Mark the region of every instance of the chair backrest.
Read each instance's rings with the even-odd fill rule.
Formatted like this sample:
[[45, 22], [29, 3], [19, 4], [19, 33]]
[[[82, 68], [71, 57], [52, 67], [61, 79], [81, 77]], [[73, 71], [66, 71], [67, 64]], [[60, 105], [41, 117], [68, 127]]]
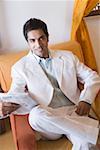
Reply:
[[72, 51], [80, 60], [80, 61], [84, 62], [83, 54], [82, 51], [81, 47], [79, 43], [75, 41], [67, 41], [69, 42], [64, 42], [52, 45], [49, 46], [50, 49], [57, 50], [57, 49], [60, 50], [65, 50]]

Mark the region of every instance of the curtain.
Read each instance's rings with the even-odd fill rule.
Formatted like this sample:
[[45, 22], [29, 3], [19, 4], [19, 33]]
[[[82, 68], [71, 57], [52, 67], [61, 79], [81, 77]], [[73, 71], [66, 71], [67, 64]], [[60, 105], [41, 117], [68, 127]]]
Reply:
[[75, 0], [73, 15], [72, 24], [71, 39], [71, 40], [75, 40], [79, 42], [82, 48], [85, 64], [94, 70], [98, 70], [97, 69], [95, 58], [93, 51], [92, 45], [90, 40], [86, 24], [84, 18], [85, 16], [89, 14], [89, 13], [96, 5], [99, 1], [100, 0]]

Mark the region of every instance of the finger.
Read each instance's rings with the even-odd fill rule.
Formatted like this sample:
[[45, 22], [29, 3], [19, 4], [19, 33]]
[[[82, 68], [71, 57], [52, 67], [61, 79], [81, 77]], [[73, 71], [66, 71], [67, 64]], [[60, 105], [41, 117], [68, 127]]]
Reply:
[[19, 108], [18, 106], [13, 106], [9, 107], [5, 106], [6, 107], [3, 107], [2, 111], [4, 112], [2, 113], [11, 112], [12, 112]]
[[78, 106], [75, 112], [79, 115], [82, 116], [83, 114], [83, 108], [82, 110], [80, 106]]
[[88, 115], [89, 113], [90, 112], [85, 109], [81, 109], [78, 111], [78, 115], [83, 116], [84, 115]]
[[3, 104], [3, 107], [7, 107], [5, 106], [10, 107], [12, 105], [11, 102], [3, 102], [2, 106]]
[[19, 105], [20, 105], [20, 104], [12, 102], [10, 103], [13, 105], [17, 105], [15, 106]]
[[19, 108], [20, 106], [21, 105], [17, 104], [12, 103], [12, 107], [15, 108]]
[[3, 106], [19, 106], [20, 104], [9, 102], [3, 102]]
[[20, 107], [19, 105], [15, 105], [11, 104], [8, 106], [3, 106], [2, 111], [2, 112], [4, 115], [9, 114], [14, 111]]
[[4, 107], [2, 110], [3, 112], [12, 111], [18, 109], [15, 107]]
[[77, 108], [75, 112], [79, 115], [80, 114], [80, 110], [77, 106]]
[[0, 110], [0, 116], [3, 116], [2, 110]]
[[3, 115], [7, 115], [12, 113], [12, 112], [16, 110], [17, 109], [7, 110], [9, 109], [5, 110], [1, 113], [3, 113]]
[[12, 103], [6, 102], [8, 103], [4, 102], [2, 107], [5, 108], [16, 108], [16, 109], [20, 107], [20, 106], [21, 105]]

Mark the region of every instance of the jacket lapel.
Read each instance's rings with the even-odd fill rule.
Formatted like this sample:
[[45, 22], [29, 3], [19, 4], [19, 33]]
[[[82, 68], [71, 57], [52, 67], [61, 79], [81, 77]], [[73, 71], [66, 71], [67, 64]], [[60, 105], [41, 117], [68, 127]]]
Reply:
[[28, 56], [30, 60], [28, 63], [28, 66], [31, 66], [27, 68], [32, 71], [32, 67], [33, 69], [33, 71], [35, 75], [34, 77], [38, 78], [39, 79], [44, 81], [44, 84], [50, 84], [52, 86], [51, 82], [49, 80], [41, 67], [38, 63], [37, 61], [32, 54], [28, 54], [30, 55]]
[[64, 64], [64, 62], [61, 56], [58, 56], [52, 55], [53, 61], [52, 59], [53, 68], [56, 78], [61, 88], [62, 79], [62, 76]]
[[46, 106], [49, 105], [50, 101], [51, 102], [53, 94], [54, 88], [53, 88], [51, 83], [44, 72], [40, 66], [37, 61], [32, 54], [29, 53], [27, 56], [28, 57], [26, 67], [28, 71], [27, 71], [29, 74], [29, 76], [34, 75], [34, 86], [35, 86], [33, 90], [35, 93], [34, 98], [35, 96], [35, 98], [39, 104], [46, 105]]

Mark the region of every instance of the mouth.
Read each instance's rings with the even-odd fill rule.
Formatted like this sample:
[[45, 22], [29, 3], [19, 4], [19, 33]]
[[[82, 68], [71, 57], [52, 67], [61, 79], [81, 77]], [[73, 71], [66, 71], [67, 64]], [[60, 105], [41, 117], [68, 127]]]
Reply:
[[39, 48], [38, 51], [40, 51], [40, 52], [44, 50], [41, 48]]
[[42, 52], [44, 50], [40, 47], [33, 50], [36, 50], [34, 51]]

